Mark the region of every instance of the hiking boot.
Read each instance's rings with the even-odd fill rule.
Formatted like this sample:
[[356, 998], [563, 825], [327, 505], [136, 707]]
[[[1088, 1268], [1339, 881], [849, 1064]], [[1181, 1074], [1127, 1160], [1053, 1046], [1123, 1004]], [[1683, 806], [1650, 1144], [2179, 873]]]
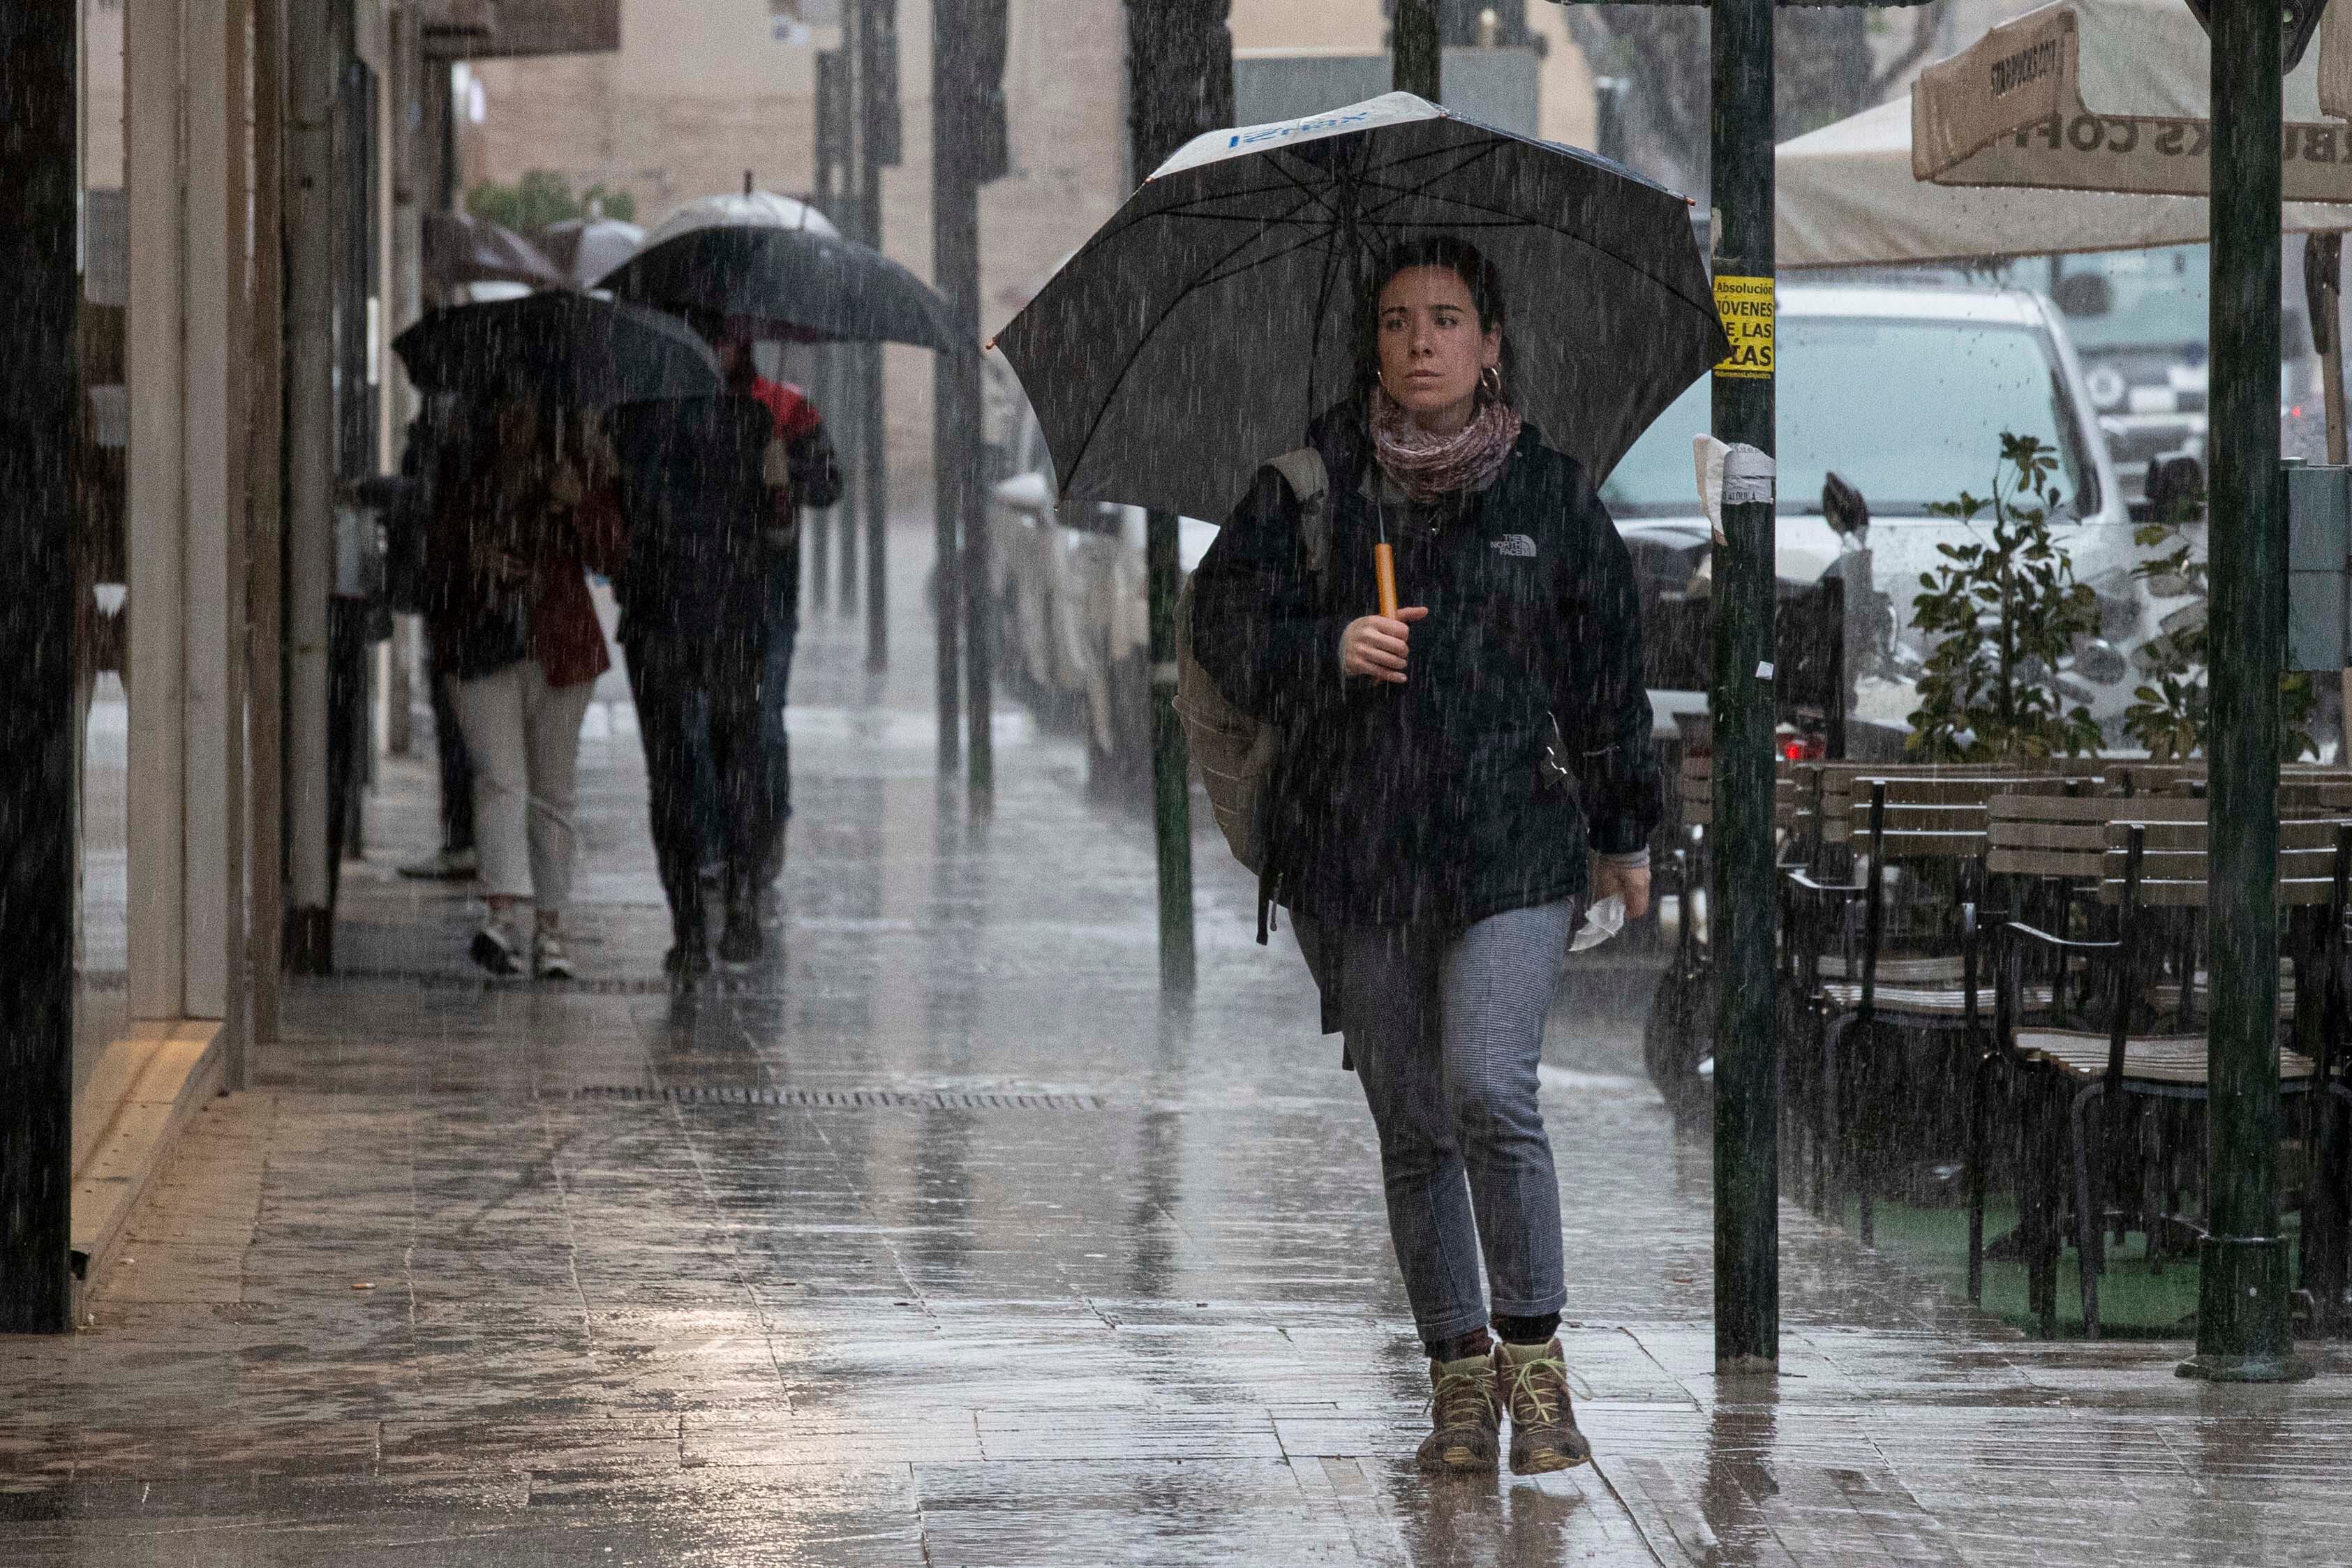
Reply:
[[561, 936], [553, 931], [541, 930], [536, 934], [533, 950], [533, 973], [541, 980], [570, 980], [575, 977], [575, 972]]
[[521, 950], [514, 933], [507, 922], [495, 915], [488, 915], [473, 936], [469, 950], [472, 960], [493, 976], [509, 977], [521, 973]]
[[1499, 1343], [1493, 1352], [1491, 1374], [1494, 1395], [1511, 1418], [1510, 1463], [1514, 1474], [1532, 1475], [1569, 1469], [1591, 1460], [1591, 1447], [1576, 1425], [1561, 1348], [1557, 1337], [1543, 1346]]
[[1430, 1403], [1433, 1429], [1419, 1447], [1416, 1461], [1421, 1471], [1431, 1473], [1492, 1473], [1496, 1469], [1501, 1411], [1496, 1392], [1499, 1385], [1486, 1357], [1469, 1356], [1458, 1360], [1429, 1363], [1433, 1394]]

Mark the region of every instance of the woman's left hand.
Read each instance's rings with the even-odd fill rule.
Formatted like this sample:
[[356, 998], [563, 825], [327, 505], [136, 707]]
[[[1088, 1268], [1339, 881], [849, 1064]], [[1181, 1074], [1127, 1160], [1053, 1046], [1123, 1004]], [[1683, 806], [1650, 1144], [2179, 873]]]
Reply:
[[1651, 872], [1648, 866], [1620, 866], [1596, 862], [1593, 871], [1591, 898], [1596, 903], [1612, 894], [1622, 896], [1627, 920], [1642, 919], [1648, 912], [1651, 892]]

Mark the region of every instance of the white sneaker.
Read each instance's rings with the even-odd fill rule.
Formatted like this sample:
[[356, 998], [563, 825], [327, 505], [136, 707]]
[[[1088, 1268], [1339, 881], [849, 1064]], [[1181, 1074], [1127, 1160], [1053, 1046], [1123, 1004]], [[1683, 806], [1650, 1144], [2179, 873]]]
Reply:
[[510, 926], [495, 915], [487, 916], [472, 939], [469, 952], [474, 961], [491, 975], [504, 977], [519, 974], [521, 969], [520, 946]]
[[568, 980], [575, 977], [574, 970], [560, 936], [552, 932], [541, 930], [535, 936], [533, 951], [533, 970], [536, 977], [542, 980]]
[[478, 874], [478, 852], [471, 847], [460, 850], [442, 849], [425, 860], [402, 864], [397, 868], [400, 875], [412, 879], [443, 881], [471, 880]]

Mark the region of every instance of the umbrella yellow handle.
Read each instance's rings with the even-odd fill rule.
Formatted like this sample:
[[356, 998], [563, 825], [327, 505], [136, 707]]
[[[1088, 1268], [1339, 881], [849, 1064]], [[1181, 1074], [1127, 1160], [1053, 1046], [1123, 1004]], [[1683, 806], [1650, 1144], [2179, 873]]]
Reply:
[[1383, 616], [1392, 620], [1397, 618], [1399, 608], [1392, 546], [1383, 541], [1374, 546], [1374, 560], [1380, 612]]

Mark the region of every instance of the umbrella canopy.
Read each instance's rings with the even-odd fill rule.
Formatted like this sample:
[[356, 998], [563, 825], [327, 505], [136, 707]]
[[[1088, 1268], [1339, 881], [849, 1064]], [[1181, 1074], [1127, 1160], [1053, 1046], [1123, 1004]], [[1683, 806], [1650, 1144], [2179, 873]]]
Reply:
[[[1916, 179], [1954, 185], [1988, 185], [2203, 196], [2210, 184], [2210, 48], [2200, 23], [2180, 0], [2061, 0], [1985, 33], [1971, 47], [1923, 71], [1912, 89], [1912, 167]], [[2284, 193], [2289, 201], [2352, 202], [2352, 129], [2320, 117], [2318, 57], [2307, 53], [2284, 79]]]
[[536, 287], [560, 287], [567, 281], [563, 271], [539, 248], [511, 230], [485, 219], [462, 213], [434, 211], [424, 215], [421, 266], [430, 288], [436, 293], [478, 282], [512, 282]]
[[821, 211], [797, 199], [763, 191], [755, 191], [743, 194], [728, 193], [694, 200], [675, 210], [641, 240], [647, 249], [690, 232], [715, 227], [764, 227], [792, 230], [807, 230], [830, 237], [838, 237], [838, 231]]
[[600, 283], [618, 298], [669, 310], [700, 309], [747, 321], [761, 335], [801, 341], [887, 341], [946, 350], [960, 346], [948, 307], [939, 296], [899, 264], [866, 246], [807, 229], [734, 225], [696, 228], [648, 246]]
[[567, 290], [553, 290], [509, 300], [436, 308], [393, 341], [414, 383], [424, 392], [488, 395], [507, 386], [529, 386], [561, 405], [579, 407], [718, 395], [724, 388], [714, 351], [686, 325], [661, 313]]
[[[1781, 144], [1776, 149], [1776, 253], [1782, 267], [1890, 265], [2012, 256], [2087, 252], [2203, 242], [2208, 235], [2208, 203], [2198, 197], [2083, 192], [2057, 201], [2039, 190], [1921, 183], [1912, 173], [1912, 106], [1898, 99]], [[2288, 233], [2352, 229], [2352, 206], [2288, 202], [2282, 212]]]
[[1410, 94], [1394, 93], [1305, 120], [1207, 133], [1177, 152], [1053, 278], [997, 339], [1035, 406], [1066, 497], [1131, 503], [1213, 520], [1227, 517], [1261, 464], [1302, 442], [1311, 418], [1354, 392], [1362, 289], [1381, 252], [1413, 237], [1455, 234], [1478, 246], [1499, 267], [1507, 299], [1513, 401], [1555, 446], [1579, 459], [1597, 483], [1671, 400], [1729, 351], [1684, 198], [1595, 155], [1492, 131]]
[[539, 232], [537, 237], [541, 249], [563, 270], [574, 286], [584, 288], [625, 262], [643, 244], [646, 231], [637, 225], [618, 219], [598, 217], [562, 220]]

